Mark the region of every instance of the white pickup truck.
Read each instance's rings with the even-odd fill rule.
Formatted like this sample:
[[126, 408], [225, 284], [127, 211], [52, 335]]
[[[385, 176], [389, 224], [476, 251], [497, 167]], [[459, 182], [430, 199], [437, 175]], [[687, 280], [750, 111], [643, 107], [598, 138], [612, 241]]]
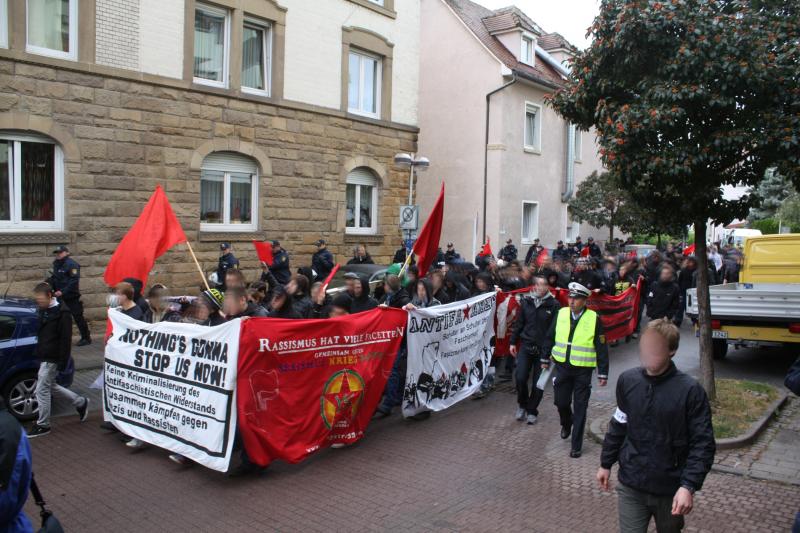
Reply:
[[[737, 346], [778, 346], [790, 343], [800, 343], [800, 234], [753, 236], [745, 241], [744, 263], [740, 275], [740, 282], [709, 287], [711, 309], [714, 358], [724, 358], [730, 344]], [[687, 290], [686, 314], [695, 317], [698, 313], [696, 289]]]

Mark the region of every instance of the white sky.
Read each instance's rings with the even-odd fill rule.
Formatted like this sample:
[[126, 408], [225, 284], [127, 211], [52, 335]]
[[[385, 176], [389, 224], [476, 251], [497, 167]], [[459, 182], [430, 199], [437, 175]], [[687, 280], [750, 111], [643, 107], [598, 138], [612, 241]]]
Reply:
[[586, 30], [592, 23], [599, 11], [599, 0], [562, 0], [558, 1], [532, 0], [473, 0], [479, 4], [491, 9], [496, 9], [512, 5], [516, 5], [548, 33], [556, 32], [561, 34], [570, 42], [581, 49], [586, 48], [590, 42], [585, 38]]

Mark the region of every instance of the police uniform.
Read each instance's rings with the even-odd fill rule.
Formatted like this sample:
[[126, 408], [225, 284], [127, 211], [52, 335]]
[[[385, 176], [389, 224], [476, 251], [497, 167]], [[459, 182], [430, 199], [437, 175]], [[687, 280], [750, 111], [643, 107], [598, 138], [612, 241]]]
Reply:
[[[279, 252], [273, 254], [273, 262], [270, 269], [275, 278], [281, 285], [285, 285], [289, 282], [291, 275], [288, 252], [282, 248]], [[279, 241], [272, 241], [273, 247], [280, 246]]]
[[217, 273], [217, 288], [223, 291], [225, 290], [225, 275], [228, 270], [239, 268], [239, 261], [230, 250], [230, 245], [227, 243], [220, 243], [220, 250], [223, 251], [227, 250], [227, 252], [220, 256], [216, 273]]
[[[80, 265], [71, 257], [67, 255], [63, 259], [54, 259], [52, 275], [49, 282], [54, 292], [61, 291], [61, 296], [57, 299], [69, 309], [78, 328], [81, 336], [80, 345], [91, 344], [91, 337], [88, 325], [83, 315], [83, 306], [79, 289], [80, 275]], [[59, 246], [54, 250], [54, 254], [69, 252], [66, 246]]]
[[[607, 379], [609, 367], [608, 351], [600, 319], [596, 312], [585, 307], [579, 316], [575, 317], [569, 307], [560, 308], [556, 322], [553, 342], [552, 357], [556, 364], [554, 380], [554, 402], [558, 409], [562, 428], [561, 436], [566, 440], [572, 432], [572, 457], [580, 457], [588, 406], [591, 390], [591, 380], [594, 369], [598, 369], [598, 379]], [[587, 288], [577, 283], [569, 283], [570, 297], [588, 297], [591, 293]]]

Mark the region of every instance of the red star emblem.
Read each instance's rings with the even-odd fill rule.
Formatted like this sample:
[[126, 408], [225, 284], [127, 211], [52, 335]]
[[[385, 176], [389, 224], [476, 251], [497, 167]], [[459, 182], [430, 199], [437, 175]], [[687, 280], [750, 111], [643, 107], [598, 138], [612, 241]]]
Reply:
[[353, 393], [350, 389], [348, 377], [342, 378], [342, 385], [340, 391], [336, 393], [329, 393], [325, 395], [326, 399], [335, 406], [335, 420], [345, 419], [350, 420], [353, 415], [353, 404], [360, 394], [359, 390]]
[[469, 305], [465, 305], [465, 307], [463, 311], [464, 317], [465, 320], [470, 318], [470, 307]]

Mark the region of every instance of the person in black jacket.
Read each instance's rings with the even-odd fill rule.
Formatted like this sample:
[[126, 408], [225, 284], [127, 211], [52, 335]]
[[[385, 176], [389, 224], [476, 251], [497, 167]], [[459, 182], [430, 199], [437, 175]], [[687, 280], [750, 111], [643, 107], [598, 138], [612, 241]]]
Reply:
[[38, 310], [39, 325], [37, 335], [37, 342], [34, 353], [40, 364], [35, 391], [39, 410], [37, 422], [29, 433], [30, 438], [46, 435], [51, 431], [50, 425], [51, 399], [61, 399], [70, 402], [75, 408], [81, 421], [85, 420], [88, 415], [88, 398], [80, 396], [56, 383], [58, 373], [67, 367], [71, 353], [72, 317], [69, 310], [55, 298], [51, 286], [47, 283], [40, 283], [34, 289], [34, 297]]
[[130, 284], [133, 289], [133, 300], [142, 312], [142, 321], [150, 323], [152, 322], [152, 311], [147, 301], [144, 297], [142, 293], [143, 284], [142, 281], [136, 278], [124, 278], [123, 281]]
[[367, 276], [360, 276], [353, 285], [353, 291], [352, 300], [350, 308], [350, 313], [357, 313], [373, 309], [378, 306], [378, 302], [370, 296], [370, 286]]
[[673, 268], [668, 264], [664, 264], [661, 269], [658, 280], [650, 284], [647, 296], [647, 316], [652, 320], [660, 318], [666, 318], [670, 320], [674, 320], [680, 307], [680, 288], [676, 282]]
[[49, 282], [54, 291], [54, 295], [65, 304], [70, 311], [82, 337], [76, 346], [83, 346], [91, 344], [91, 339], [89, 327], [83, 315], [83, 305], [79, 288], [80, 278], [80, 266], [70, 255], [69, 249], [63, 245], [57, 247], [53, 252], [56, 256], [53, 265], [53, 271]]
[[[224, 292], [226, 290], [225, 281], [226, 272], [232, 269], [239, 269], [239, 260], [232, 254], [230, 243], [224, 242], [220, 244], [220, 255], [216, 272], [217, 280], [217, 286], [216, 288]], [[141, 286], [139, 290], [141, 291]]]
[[353, 258], [350, 259], [347, 264], [349, 265], [368, 264], [374, 264], [374, 261], [366, 250], [366, 245], [360, 244], [355, 247], [354, 252]]
[[[553, 342], [556, 319], [560, 305], [550, 291], [550, 286], [544, 277], [536, 276], [533, 297], [525, 297], [520, 302], [520, 308], [510, 336], [510, 354], [516, 357], [516, 370], [515, 374], [518, 406], [515, 418], [520, 421], [527, 419], [529, 426], [536, 422], [538, 414], [538, 406], [542, 398], [543, 391], [536, 387], [542, 368], [549, 364]], [[527, 385], [533, 369], [533, 386], [529, 394]], [[517, 349], [517, 342], [522, 341], [521, 347]]]
[[327, 248], [326, 241], [320, 238], [316, 243], [318, 250], [312, 255], [312, 268], [316, 275], [315, 281], [321, 281], [325, 280], [332, 270], [334, 266], [334, 258], [331, 252]]
[[517, 247], [513, 244], [513, 240], [509, 238], [506, 242], [506, 246], [502, 248], [498, 256], [498, 258], [508, 263], [509, 263], [517, 259], [518, 255]]
[[240, 287], [231, 287], [224, 294], [223, 310], [228, 321], [229, 320], [245, 317], [266, 317], [267, 313], [264, 308], [252, 302], [248, 302], [246, 290]]
[[399, 277], [395, 275], [389, 274], [384, 278], [384, 297], [381, 302], [381, 305], [398, 309], [401, 309], [410, 303], [411, 299], [406, 289], [402, 285]]
[[286, 288], [282, 285], [278, 285], [274, 290], [272, 294], [271, 305], [271, 310], [268, 314], [268, 317], [273, 318], [296, 319], [303, 318], [295, 308], [292, 296], [288, 292]]
[[671, 359], [678, 349], [680, 333], [676, 326], [664, 318], [649, 322], [640, 342], [640, 359], [643, 367], [626, 370], [619, 378], [616, 389], [617, 407], [604, 440], [600, 468], [596, 476], [602, 489], [609, 490], [610, 468], [619, 462], [618, 485], [620, 530], [624, 533], [646, 532], [650, 521], [654, 517], [658, 532], [681, 531], [685, 516], [692, 511], [694, 493], [702, 488], [704, 480], [714, 461], [715, 445], [710, 404], [704, 390], [695, 379], [677, 369]]

